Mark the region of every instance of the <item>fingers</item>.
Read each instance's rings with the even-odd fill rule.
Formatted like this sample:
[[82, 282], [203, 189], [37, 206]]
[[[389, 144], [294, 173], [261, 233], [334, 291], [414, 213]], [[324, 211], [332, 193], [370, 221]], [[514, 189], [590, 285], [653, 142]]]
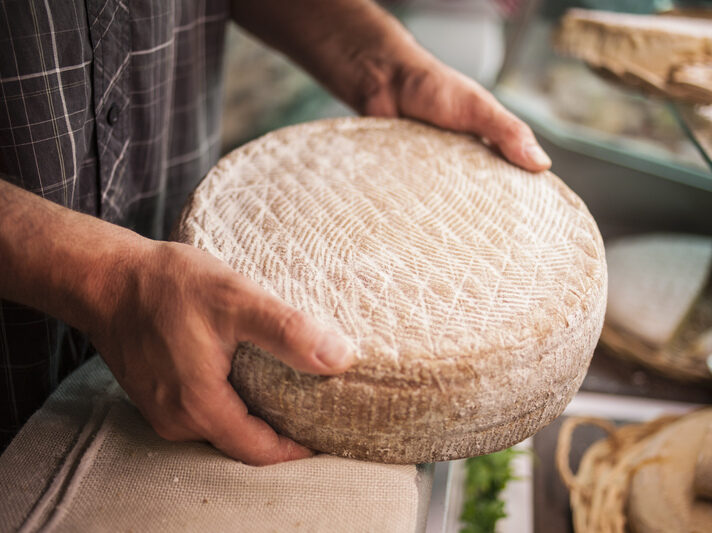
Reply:
[[247, 408], [231, 386], [226, 381], [211, 390], [211, 401], [215, 405], [203, 406], [204, 426], [204, 436], [217, 448], [227, 455], [252, 465], [264, 465], [305, 458], [312, 456], [313, 452], [288, 438], [278, 434], [264, 421], [248, 413]]
[[206, 440], [231, 458], [253, 465], [258, 466], [311, 457], [313, 452], [288, 438], [277, 434], [266, 422], [248, 413], [247, 408], [228, 382], [218, 379], [205, 381], [191, 388], [184, 388], [179, 400], [170, 406], [165, 406], [157, 412], [154, 405], [152, 415], [147, 417], [160, 437], [172, 441], [185, 441]]
[[539, 145], [530, 127], [502, 106], [493, 95], [476, 83], [458, 73], [459, 85], [462, 89], [453, 93], [451, 97], [460, 103], [450, 105], [457, 113], [457, 129], [477, 134], [487, 139], [500, 150], [505, 157], [513, 163], [533, 172], [549, 169], [551, 165], [551, 160]]
[[400, 111], [406, 116], [429, 122], [444, 128], [478, 135], [487, 139], [502, 152], [505, 157], [513, 163], [533, 172], [549, 169], [551, 161], [539, 145], [531, 129], [523, 122], [503, 107], [492, 94], [477, 83], [458, 72], [435, 61], [431, 61], [428, 68], [411, 70], [405, 77], [400, 94]]
[[326, 329], [306, 314], [293, 308], [247, 279], [243, 277], [244, 297], [238, 311], [238, 333], [242, 340], [248, 340], [263, 348], [285, 363], [299, 371], [318, 374], [336, 374], [344, 371], [355, 361], [355, 351], [353, 346], [337, 333]]
[[[471, 104], [474, 108], [472, 113], [475, 117], [470, 124], [471, 129], [476, 133], [489, 139], [504, 155], [508, 160], [528, 170], [536, 172], [548, 169], [551, 165], [550, 159], [538, 143], [531, 129], [527, 125], [501, 106], [494, 98], [480, 98], [474, 97]], [[487, 118], [484, 120], [478, 120], [483, 116]]]

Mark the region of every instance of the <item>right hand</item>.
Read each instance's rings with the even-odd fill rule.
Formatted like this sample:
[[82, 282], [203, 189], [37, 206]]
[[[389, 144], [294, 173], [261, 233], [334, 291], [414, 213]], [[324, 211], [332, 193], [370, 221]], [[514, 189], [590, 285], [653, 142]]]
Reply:
[[353, 348], [337, 334], [326, 330], [305, 314], [294, 309], [209, 254], [184, 244], [144, 241], [121, 263], [117, 272], [103, 282], [105, 307], [88, 329], [90, 338], [121, 385], [159, 435], [169, 440], [207, 440], [227, 455], [250, 464], [262, 465], [311, 456], [309, 450], [276, 432], [264, 421], [252, 415], [227, 380], [238, 341], [252, 341], [298, 371], [324, 375], [340, 373], [351, 365], [355, 356]]

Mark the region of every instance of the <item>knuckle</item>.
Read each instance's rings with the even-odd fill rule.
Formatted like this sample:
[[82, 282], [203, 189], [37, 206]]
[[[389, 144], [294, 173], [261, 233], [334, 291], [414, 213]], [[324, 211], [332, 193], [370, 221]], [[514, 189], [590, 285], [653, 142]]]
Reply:
[[246, 293], [244, 279], [241, 275], [233, 272], [220, 272], [217, 282], [218, 288], [214, 297], [217, 301], [217, 305], [222, 309], [230, 313], [244, 306], [248, 303], [248, 296]]
[[161, 382], [152, 384], [151, 389], [152, 397], [149, 406], [153, 406], [153, 410], [160, 412], [169, 412], [172, 408], [174, 403], [173, 399], [173, 395], [170, 388]]
[[184, 440], [184, 435], [182, 431], [176, 426], [172, 424], [164, 422], [159, 422], [154, 420], [152, 422], [152, 426], [155, 432], [162, 438], [166, 440], [174, 442]]
[[179, 390], [178, 397], [178, 402], [176, 418], [180, 423], [186, 427], [198, 430], [204, 429], [205, 411], [205, 404], [202, 394], [192, 387], [183, 387]]
[[169, 242], [160, 242], [155, 247], [155, 260], [158, 264], [160, 266], [164, 268], [169, 268], [174, 266], [183, 259], [182, 254], [183, 250], [179, 245], [179, 243]]
[[245, 326], [244, 322], [249, 322], [253, 316], [260, 316], [262, 309], [260, 305], [260, 299], [256, 297], [248, 279], [244, 276], [231, 270], [229, 266], [221, 264], [211, 271], [211, 277], [207, 285], [209, 289], [204, 292], [210, 296], [210, 307], [219, 311], [216, 317], [216, 323], [224, 319], [234, 320]]
[[526, 125], [517, 119], [512, 117], [507, 120], [506, 124], [503, 129], [504, 139], [522, 139], [527, 137], [532, 134], [530, 128]]
[[466, 108], [465, 119], [475, 125], [482, 130], [486, 130], [491, 129], [496, 124], [497, 118], [496, 107], [478, 95], [468, 101], [468, 105]]
[[534, 138], [534, 136], [533, 132], [529, 126], [525, 124], [520, 122], [519, 130], [518, 134], [520, 138], [525, 139], [530, 138]]
[[159, 387], [156, 391], [149, 421], [158, 435], [167, 440], [174, 441], [187, 440], [192, 433], [194, 428], [192, 411], [193, 409], [191, 400], [187, 399], [184, 390], [180, 388], [176, 390], [165, 387]]
[[309, 323], [307, 315], [303, 312], [292, 308], [288, 308], [282, 312], [278, 320], [277, 333], [282, 344], [290, 344], [294, 341], [295, 337], [306, 329]]

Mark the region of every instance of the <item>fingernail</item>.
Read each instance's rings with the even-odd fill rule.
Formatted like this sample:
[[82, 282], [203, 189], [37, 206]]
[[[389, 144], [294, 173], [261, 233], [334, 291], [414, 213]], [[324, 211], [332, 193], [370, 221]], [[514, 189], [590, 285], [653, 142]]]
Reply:
[[330, 368], [344, 368], [351, 363], [355, 356], [354, 349], [340, 336], [333, 333], [326, 333], [323, 337], [321, 342], [316, 351], [316, 357], [325, 365]]
[[541, 147], [536, 144], [531, 144], [526, 147], [525, 152], [527, 156], [532, 162], [538, 166], [545, 166], [547, 167], [551, 165], [551, 160]]

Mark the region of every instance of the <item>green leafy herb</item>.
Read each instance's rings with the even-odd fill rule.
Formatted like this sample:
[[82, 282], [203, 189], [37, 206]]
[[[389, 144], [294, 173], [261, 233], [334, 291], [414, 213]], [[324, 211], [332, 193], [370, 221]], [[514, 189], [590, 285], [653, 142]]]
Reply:
[[515, 478], [512, 471], [511, 460], [516, 454], [521, 453], [512, 449], [508, 449], [488, 455], [466, 459], [465, 502], [460, 519], [465, 525], [461, 528], [460, 533], [494, 533], [497, 520], [506, 516], [504, 508], [505, 502], [499, 499], [499, 495], [509, 481]]

